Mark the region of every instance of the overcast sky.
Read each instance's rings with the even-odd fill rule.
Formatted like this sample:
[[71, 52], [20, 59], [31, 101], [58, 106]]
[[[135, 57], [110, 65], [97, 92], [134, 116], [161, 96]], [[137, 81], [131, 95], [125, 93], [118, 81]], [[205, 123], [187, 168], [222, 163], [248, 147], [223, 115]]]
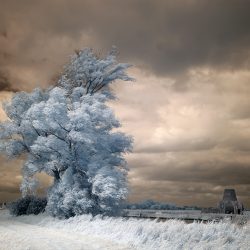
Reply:
[[[119, 48], [119, 61], [131, 63], [135, 66], [128, 72], [138, 81], [131, 83], [118, 84], [113, 88], [120, 99], [110, 104], [123, 124], [122, 130], [134, 137], [134, 152], [126, 156], [130, 167], [129, 179], [131, 191], [130, 200], [154, 199], [184, 205], [216, 206], [225, 188], [235, 188], [240, 200], [250, 208], [250, 26], [250, 0], [177, 0], [173, 1], [151, 0], [70, 0], [45, 0], [41, 1], [21, 0], [0, 0], [0, 97], [1, 101], [9, 99], [13, 91], [22, 90], [29, 91], [36, 87], [48, 87], [61, 71], [62, 66], [76, 49], [91, 47], [101, 54], [105, 54], [114, 44]], [[20, 170], [23, 160], [9, 161], [1, 156], [0, 177], [0, 200], [10, 200], [19, 196]], [[1, 121], [6, 119], [4, 112], [0, 110]], [[43, 176], [41, 181], [45, 184], [48, 180]]]

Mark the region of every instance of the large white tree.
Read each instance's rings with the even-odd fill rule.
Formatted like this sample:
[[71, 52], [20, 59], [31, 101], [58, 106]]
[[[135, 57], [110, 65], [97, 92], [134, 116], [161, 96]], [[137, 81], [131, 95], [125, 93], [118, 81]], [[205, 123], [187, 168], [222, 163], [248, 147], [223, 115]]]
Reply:
[[30, 93], [18, 92], [4, 108], [9, 118], [7, 122], [1, 124], [0, 134], [1, 138], [1, 148], [9, 157], [17, 157], [26, 153], [26, 159], [23, 169], [23, 182], [21, 188], [24, 195], [34, 191], [37, 184], [35, 177], [36, 173], [43, 172], [54, 177], [54, 183], [49, 189], [47, 211], [54, 216], [65, 218], [84, 213], [93, 213], [115, 214], [119, 209], [122, 201], [127, 197], [127, 165], [123, 154], [131, 150], [132, 138], [120, 132], [114, 131], [120, 124], [106, 102], [114, 97], [110, 89], [110, 84], [118, 79], [126, 81], [133, 80], [126, 73], [129, 64], [117, 63], [114, 50], [104, 58], [99, 58], [89, 48], [76, 53], [64, 70], [58, 81], [56, 86], [44, 91], [37, 89]]

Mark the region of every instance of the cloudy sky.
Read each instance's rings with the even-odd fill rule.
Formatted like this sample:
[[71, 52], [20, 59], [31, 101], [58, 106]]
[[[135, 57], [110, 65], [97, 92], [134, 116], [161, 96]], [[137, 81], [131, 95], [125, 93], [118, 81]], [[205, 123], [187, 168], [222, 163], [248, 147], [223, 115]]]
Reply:
[[[134, 152], [126, 157], [130, 166], [129, 180], [131, 189], [130, 201], [152, 199], [184, 205], [216, 206], [225, 188], [235, 188], [240, 200], [250, 208], [250, 26], [250, 1], [246, 0], [125, 0], [70, 0], [45, 0], [41, 1], [21, 0], [0, 0], [0, 101], [8, 100], [13, 92], [22, 90], [29, 91], [36, 87], [45, 87], [53, 83], [53, 79], [61, 72], [61, 68], [75, 49], [91, 47], [101, 54], [106, 53], [115, 44], [119, 50], [119, 60], [133, 64], [130, 74], [138, 80], [133, 83], [118, 84], [113, 88], [120, 100], [110, 104], [123, 124], [122, 130], [134, 136]], [[1, 156], [0, 175], [0, 200], [10, 200], [19, 196], [20, 170], [23, 160], [10, 161]], [[0, 120], [6, 119], [4, 112], [0, 110]], [[47, 182], [46, 177], [42, 176], [43, 186]]]

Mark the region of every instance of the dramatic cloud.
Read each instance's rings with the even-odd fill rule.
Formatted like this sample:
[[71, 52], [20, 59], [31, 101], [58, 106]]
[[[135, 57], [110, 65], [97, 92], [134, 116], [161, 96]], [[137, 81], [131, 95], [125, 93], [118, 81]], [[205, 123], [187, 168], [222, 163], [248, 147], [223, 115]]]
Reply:
[[101, 51], [108, 49], [113, 44], [117, 45], [121, 52], [121, 57], [135, 63], [139, 66], [151, 69], [157, 74], [168, 75], [182, 74], [190, 68], [204, 66], [231, 69], [241, 69], [249, 66], [250, 52], [249, 48], [250, 40], [249, 28], [250, 18], [249, 14], [250, 2], [245, 0], [232, 0], [206, 1], [190, 0], [164, 1], [136, 0], [120, 1], [112, 0], [102, 1], [92, 0], [80, 1], [74, 0], [69, 2], [65, 0], [41, 1], [2, 1], [0, 13], [0, 50], [1, 60], [0, 64], [5, 66], [18, 86], [22, 83], [28, 88], [31, 80], [34, 84], [46, 84], [56, 71], [65, 58], [73, 49], [85, 46], [93, 46]]
[[[135, 136], [135, 144], [134, 153], [127, 158], [131, 166], [130, 178], [132, 195], [130, 199], [141, 199], [149, 197], [176, 202], [185, 202], [189, 204], [193, 202], [200, 205], [208, 204], [213, 207], [220, 198], [224, 188], [236, 188], [243, 202], [249, 206], [250, 174], [250, 159], [249, 155], [250, 145], [250, 114], [245, 107], [249, 106], [250, 86], [248, 82], [250, 78], [250, 72], [246, 71], [228, 72], [220, 72], [203, 69], [189, 72], [186, 82], [188, 89], [184, 92], [174, 91], [171, 80], [164, 78], [151, 76], [140, 71], [133, 72], [140, 80], [136, 84], [120, 86], [116, 89], [120, 102], [111, 104], [124, 125], [123, 130]], [[185, 195], [185, 199], [180, 198]], [[174, 188], [175, 192], [170, 191]], [[208, 194], [209, 199], [205, 198]]]
[[[119, 60], [134, 64], [131, 74], [137, 79], [136, 83], [121, 85], [117, 84], [114, 89], [120, 100], [110, 104], [123, 124], [123, 130], [135, 137], [134, 153], [127, 157], [131, 170], [129, 177], [131, 188], [130, 200], [139, 200], [150, 198], [182, 204], [216, 205], [225, 187], [235, 187], [241, 200], [250, 207], [250, 156], [250, 44], [249, 15], [250, 1], [244, 0], [178, 0], [174, 1], [148, 0], [106, 0], [102, 1], [94, 0], [77, 1], [55, 0], [35, 1], [25, 0], [0, 1], [0, 93], [0, 100], [10, 99], [11, 93], [16, 90], [30, 90], [37, 86], [44, 87], [52, 83], [71, 53], [77, 48], [92, 47], [100, 54], [106, 53], [114, 44], [120, 50]], [[3, 163], [0, 169], [2, 183], [0, 187], [2, 201], [11, 193], [17, 195], [19, 179], [10, 176], [20, 176], [20, 168], [14, 167], [22, 162]], [[0, 110], [0, 120], [6, 119], [4, 112]]]
[[10, 84], [7, 77], [2, 73], [0, 71], [0, 91], [7, 91], [11, 89], [10, 86]]

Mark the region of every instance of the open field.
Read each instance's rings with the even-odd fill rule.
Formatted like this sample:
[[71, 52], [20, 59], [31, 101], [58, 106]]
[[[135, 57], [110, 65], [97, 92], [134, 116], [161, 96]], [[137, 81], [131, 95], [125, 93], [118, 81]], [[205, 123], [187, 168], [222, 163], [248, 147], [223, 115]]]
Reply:
[[21, 250], [30, 249], [34, 250], [47, 249], [58, 249], [62, 250], [67, 249], [84, 249], [88, 250], [95, 249], [143, 249], [147, 250], [160, 249], [223, 249], [240, 249], [244, 250], [249, 249], [250, 241], [250, 223], [240, 226], [236, 224], [228, 222], [210, 223], [205, 224], [196, 222], [188, 224], [182, 221], [172, 220], [168, 220], [164, 222], [158, 222], [153, 220], [130, 218], [104, 218], [85, 215], [74, 217], [67, 220], [60, 220], [52, 218], [47, 215], [11, 217], [5, 209], [0, 212], [0, 250]]

